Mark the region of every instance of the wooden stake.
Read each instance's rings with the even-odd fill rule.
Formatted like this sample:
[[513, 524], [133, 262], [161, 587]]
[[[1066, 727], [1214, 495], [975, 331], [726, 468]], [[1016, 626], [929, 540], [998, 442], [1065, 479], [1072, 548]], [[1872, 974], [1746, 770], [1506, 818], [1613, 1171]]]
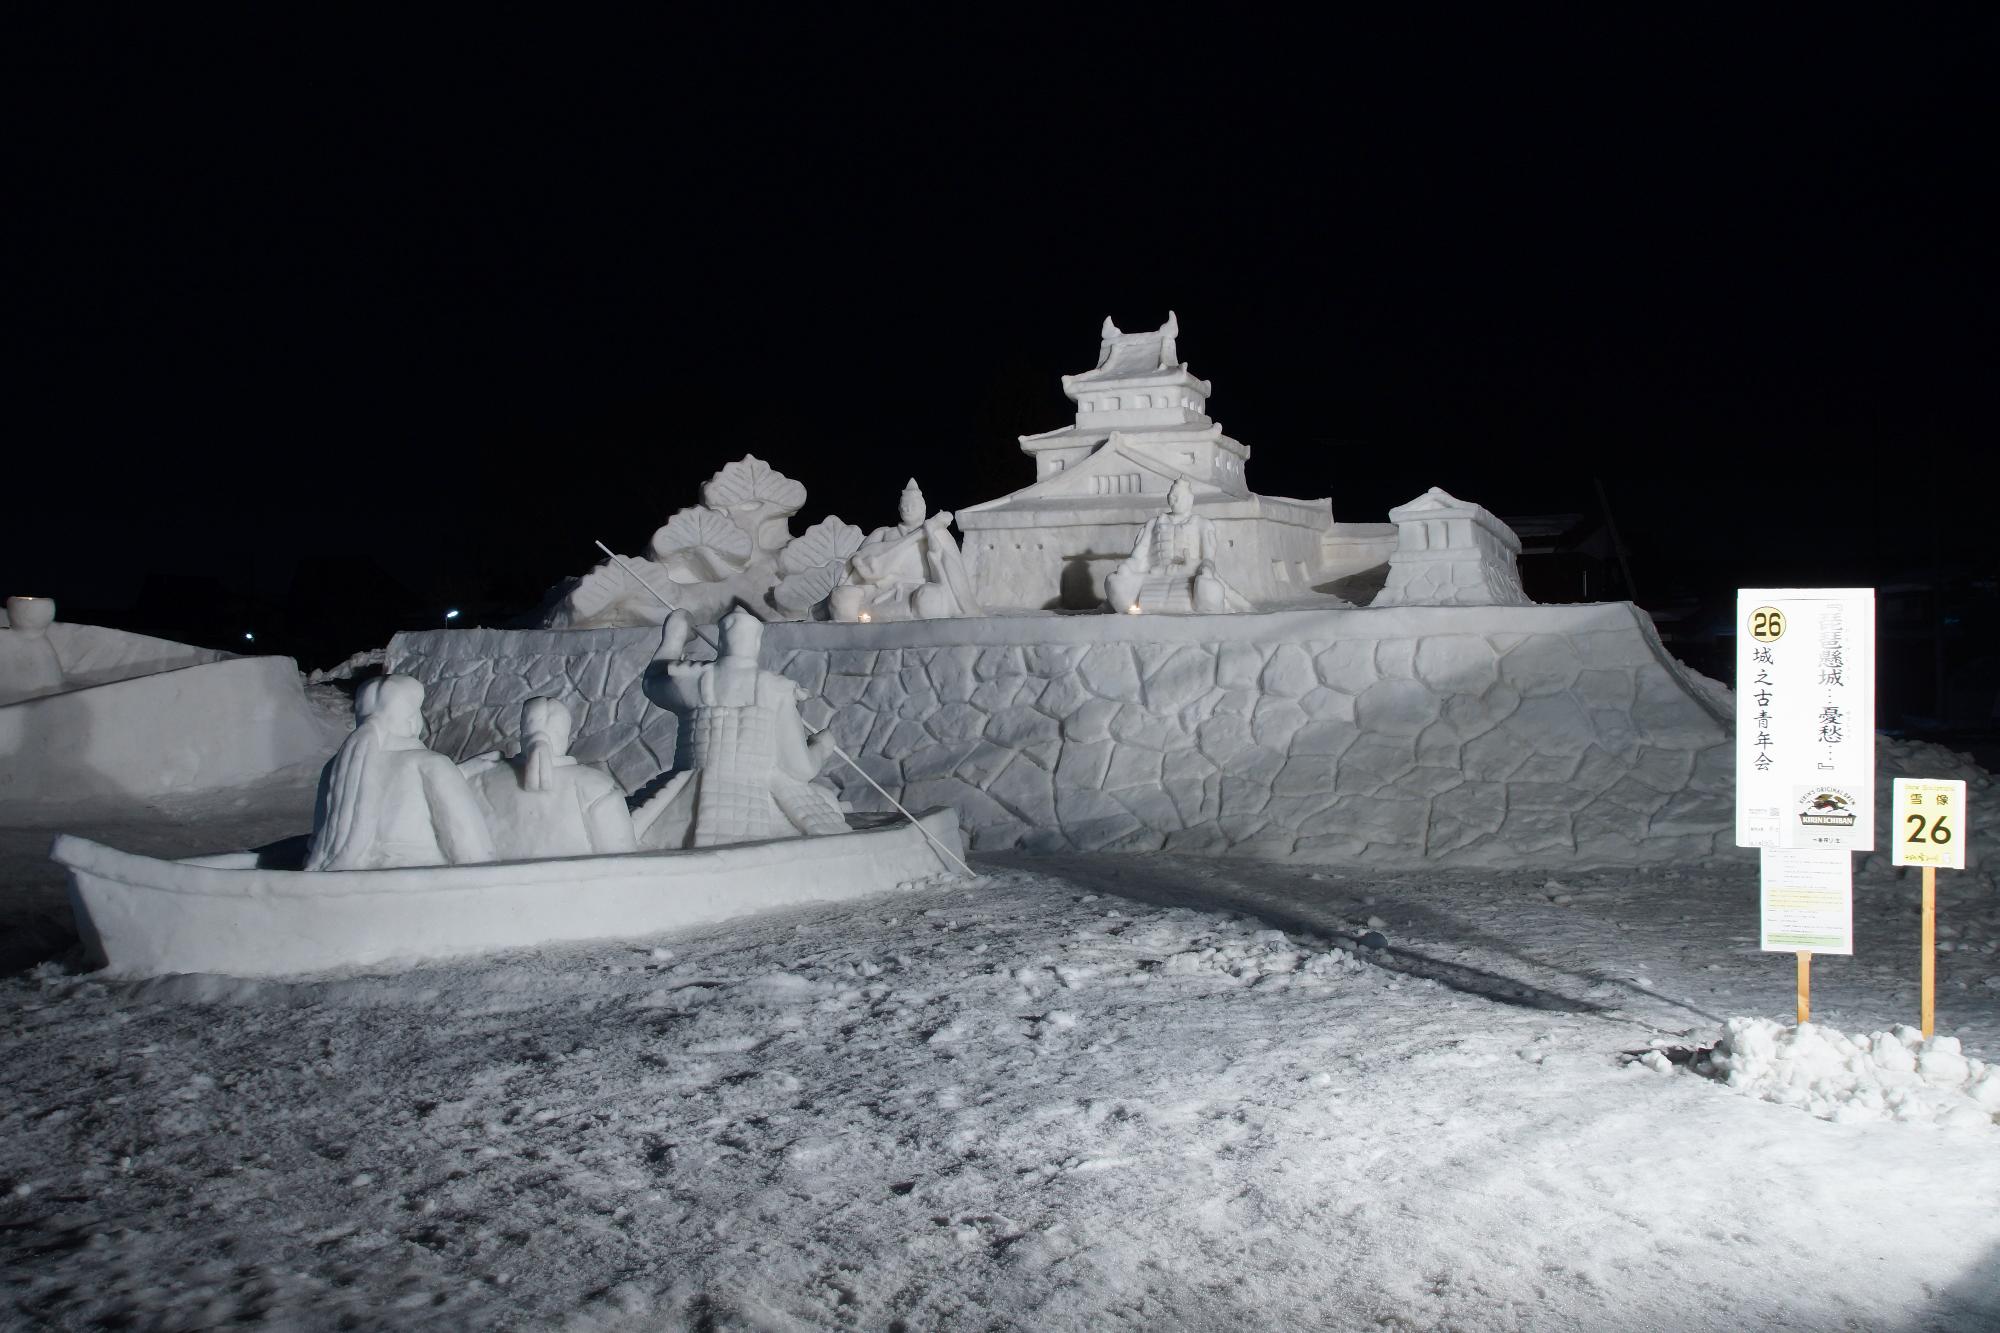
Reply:
[[1922, 869], [1922, 911], [1920, 971], [1921, 977], [1921, 1030], [1924, 1038], [1933, 1036], [1934, 1024], [1935, 900], [1935, 867], [1926, 864]]
[[1797, 1023], [1802, 1025], [1810, 1021], [1810, 974], [1812, 954], [1808, 951], [1798, 951], [1796, 955], [1797, 962], [1796, 983], [1796, 1001]]

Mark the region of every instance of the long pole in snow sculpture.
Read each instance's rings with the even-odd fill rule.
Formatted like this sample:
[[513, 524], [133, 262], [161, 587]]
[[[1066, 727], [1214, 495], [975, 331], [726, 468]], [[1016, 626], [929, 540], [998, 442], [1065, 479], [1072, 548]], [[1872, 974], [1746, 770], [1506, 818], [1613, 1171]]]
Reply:
[[[825, 737], [825, 743], [923, 835], [947, 862], [957, 866], [969, 879], [977, 877], [966, 862], [950, 851], [919, 820], [864, 769], [823, 728], [811, 734]], [[595, 544], [670, 612], [678, 610], [623, 558], [599, 540]], [[720, 655], [720, 645], [703, 633], [700, 627], [690, 623], [690, 629]]]

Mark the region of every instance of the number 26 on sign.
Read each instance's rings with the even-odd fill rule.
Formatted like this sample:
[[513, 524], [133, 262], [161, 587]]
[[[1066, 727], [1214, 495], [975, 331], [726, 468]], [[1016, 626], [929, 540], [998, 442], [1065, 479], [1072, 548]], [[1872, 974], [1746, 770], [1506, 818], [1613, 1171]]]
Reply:
[[1962, 781], [1928, 780], [1898, 778], [1893, 781], [1894, 832], [1891, 837], [1892, 864], [1963, 870], [1965, 862], [1962, 822], [1966, 798], [1966, 784]]
[[1935, 1007], [1935, 875], [1937, 868], [1964, 869], [1964, 838], [1962, 834], [1967, 788], [1964, 781], [1895, 778], [1891, 787], [1894, 816], [1891, 839], [1892, 864], [1921, 866], [1923, 870], [1920, 957], [1920, 1028], [1925, 1039], [1933, 1036]]

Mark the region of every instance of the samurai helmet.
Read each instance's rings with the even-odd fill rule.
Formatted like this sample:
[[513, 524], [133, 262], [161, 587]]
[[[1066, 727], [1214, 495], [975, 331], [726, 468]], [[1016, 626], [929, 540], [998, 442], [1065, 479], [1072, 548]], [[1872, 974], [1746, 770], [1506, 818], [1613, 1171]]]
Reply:
[[747, 609], [740, 605], [720, 620], [723, 643], [722, 657], [746, 656], [754, 659], [760, 650], [763, 626], [763, 621]]

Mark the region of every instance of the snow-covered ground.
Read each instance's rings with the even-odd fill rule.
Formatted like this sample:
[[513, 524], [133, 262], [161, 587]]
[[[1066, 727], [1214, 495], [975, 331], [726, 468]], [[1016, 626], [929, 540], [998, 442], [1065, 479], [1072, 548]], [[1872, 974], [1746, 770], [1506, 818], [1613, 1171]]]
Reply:
[[[267, 984], [191, 978], [107, 985], [47, 963], [0, 983], [0, 1324], [193, 1328], [268, 1318], [288, 1327], [854, 1328], [1985, 1329], [2000, 1321], [2000, 1129], [1983, 1119], [1834, 1121], [1762, 1098], [1808, 1065], [1824, 1082], [1859, 1047], [1738, 1024], [1734, 1049], [1759, 1076], [1735, 1090], [1684, 1065], [1735, 1016], [1790, 1020], [1792, 960], [1757, 951], [1755, 863], [1747, 857], [1679, 869], [1578, 874], [1361, 872], [1168, 857], [979, 860], [984, 879], [662, 938], [553, 949], [385, 974]], [[1857, 884], [1858, 957], [1815, 962], [1815, 1019], [1856, 1038], [1917, 1019], [1916, 880], [1875, 866]], [[2000, 1057], [2000, 902], [1978, 872], [1943, 875], [1939, 1023], [1973, 1061]], [[207, 851], [295, 832], [311, 788], [294, 782], [231, 803], [75, 821], [76, 830], [142, 851]], [[49, 830], [0, 830], [1, 917], [17, 964], [61, 947], [61, 882], [40, 858]]]

